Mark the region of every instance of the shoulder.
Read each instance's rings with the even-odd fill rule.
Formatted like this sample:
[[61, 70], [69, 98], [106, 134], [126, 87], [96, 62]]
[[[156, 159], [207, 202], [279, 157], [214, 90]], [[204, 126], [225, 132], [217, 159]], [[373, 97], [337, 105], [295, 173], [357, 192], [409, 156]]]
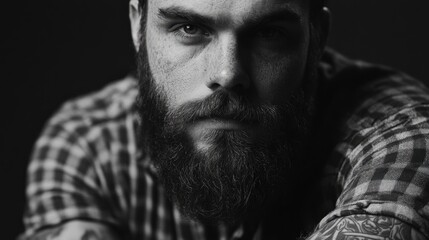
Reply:
[[[364, 163], [376, 164], [375, 159], [381, 159], [390, 153], [399, 153], [409, 150], [419, 149], [425, 146], [424, 142], [429, 139], [429, 89], [420, 81], [404, 73], [384, 66], [372, 64], [360, 61], [353, 61], [335, 53], [331, 53], [331, 64], [325, 67], [328, 85], [327, 91], [329, 98], [325, 100], [327, 112], [325, 117], [331, 125], [327, 129], [332, 129], [336, 137], [333, 142], [335, 151], [344, 161], [340, 164], [350, 164], [354, 167]], [[408, 161], [409, 157], [402, 156], [394, 159], [398, 161]], [[423, 164], [423, 157], [419, 162]]]
[[[322, 134], [329, 137], [327, 149], [336, 149], [340, 155], [348, 154], [355, 149], [367, 143], [372, 144], [381, 139], [376, 137], [388, 136], [397, 128], [404, 130], [413, 130], [416, 126], [421, 130], [427, 128], [429, 121], [429, 90], [422, 82], [402, 72], [394, 70], [385, 66], [372, 64], [361, 61], [350, 60], [332, 51], [328, 51], [321, 64], [321, 85], [317, 101], [320, 119], [318, 123], [322, 129], [329, 129], [329, 134]], [[420, 132], [424, 135], [424, 131]]]
[[102, 89], [96, 92], [88, 94], [66, 102], [55, 115], [51, 118], [50, 123], [53, 124], [65, 124], [76, 119], [89, 124], [94, 124], [116, 119], [128, 114], [132, 113], [136, 100], [138, 90], [137, 87], [137, 80], [130, 76], [110, 84], [106, 86]]
[[135, 109], [136, 99], [138, 91], [136, 79], [130, 76], [108, 85], [99, 91], [68, 101], [59, 109], [47, 123], [41, 136], [36, 143], [36, 150], [44, 148], [53, 149], [60, 145], [64, 149], [81, 148], [82, 154], [91, 155], [93, 159], [97, 158], [99, 153], [107, 152], [111, 153], [115, 146], [121, 146], [129, 151], [131, 146], [135, 149], [139, 123], [137, 113]]
[[[423, 82], [415, 79], [409, 75], [402, 72], [383, 65], [373, 64], [358, 60], [349, 59], [332, 50], [327, 50], [320, 64], [321, 80], [321, 90], [318, 96], [321, 102], [320, 107], [325, 113], [326, 118], [337, 122], [336, 126], [340, 123], [345, 127], [356, 129], [366, 128], [374, 123], [383, 121], [393, 115], [411, 107], [429, 104], [429, 91]], [[420, 111], [420, 108], [416, 108], [416, 111]]]
[[110, 84], [99, 91], [66, 102], [53, 116], [47, 123], [41, 135], [36, 142], [29, 168], [31, 170], [37, 166], [46, 166], [50, 161], [56, 164], [61, 163], [74, 164], [81, 163], [88, 167], [93, 164], [109, 166], [112, 163], [123, 164], [122, 158], [132, 159], [136, 158], [139, 153], [137, 148], [138, 138], [139, 119], [135, 107], [138, 90], [136, 78], [131, 77], [126, 78]]

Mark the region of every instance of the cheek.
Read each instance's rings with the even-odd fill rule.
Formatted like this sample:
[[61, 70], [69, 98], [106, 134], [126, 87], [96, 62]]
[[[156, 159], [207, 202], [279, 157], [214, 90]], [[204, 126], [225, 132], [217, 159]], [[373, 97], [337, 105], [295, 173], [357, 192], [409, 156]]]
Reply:
[[198, 65], [198, 61], [194, 61], [192, 53], [190, 50], [179, 46], [172, 40], [162, 36], [164, 35], [156, 30], [147, 29], [146, 40], [148, 56], [148, 60], [152, 75], [157, 86], [163, 89], [167, 96], [168, 105], [171, 107], [175, 107], [187, 101], [186, 99], [189, 94], [196, 86], [197, 73], [201, 71], [201, 66]]
[[269, 58], [265, 58], [258, 56], [254, 56], [252, 71], [253, 81], [259, 96], [264, 102], [275, 103], [281, 103], [299, 89], [301, 83], [304, 77], [306, 68], [307, 58], [307, 48], [303, 47], [302, 49], [280, 57]]

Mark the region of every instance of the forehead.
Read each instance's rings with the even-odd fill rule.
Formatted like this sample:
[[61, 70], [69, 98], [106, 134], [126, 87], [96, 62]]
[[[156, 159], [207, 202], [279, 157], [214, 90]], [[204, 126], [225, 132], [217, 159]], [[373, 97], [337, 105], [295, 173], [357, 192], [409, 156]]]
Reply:
[[223, 22], [237, 23], [241, 23], [253, 18], [268, 15], [274, 12], [290, 12], [305, 19], [308, 15], [309, 5], [309, 0], [149, 0], [149, 11], [155, 13], [162, 9], [175, 8], [185, 9], [206, 16], [210, 17]]

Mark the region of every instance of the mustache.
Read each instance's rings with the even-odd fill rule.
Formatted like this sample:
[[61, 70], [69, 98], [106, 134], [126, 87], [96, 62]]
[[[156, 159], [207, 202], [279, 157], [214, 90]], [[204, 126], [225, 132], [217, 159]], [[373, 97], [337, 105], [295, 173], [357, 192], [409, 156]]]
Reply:
[[279, 107], [274, 105], [260, 104], [252, 103], [244, 96], [222, 90], [219, 90], [202, 100], [186, 103], [175, 110], [167, 113], [165, 118], [170, 122], [174, 124], [183, 124], [208, 119], [214, 119], [212, 118], [238, 121], [247, 124], [258, 124], [267, 125], [278, 121], [280, 115]]

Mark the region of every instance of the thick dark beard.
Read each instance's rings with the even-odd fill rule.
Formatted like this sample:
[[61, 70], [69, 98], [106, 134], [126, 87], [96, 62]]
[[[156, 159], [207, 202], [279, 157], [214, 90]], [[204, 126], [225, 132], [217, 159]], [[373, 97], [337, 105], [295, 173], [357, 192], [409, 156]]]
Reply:
[[[288, 181], [290, 165], [299, 160], [304, 141], [307, 134], [310, 116], [311, 102], [302, 89], [288, 99], [284, 105], [255, 105], [243, 96], [222, 90], [201, 101], [186, 104], [178, 109], [167, 109], [166, 94], [161, 87], [156, 86], [148, 64], [146, 46], [143, 40], [138, 55], [139, 92], [140, 90], [139, 109], [142, 126], [142, 145], [150, 155], [157, 170], [158, 175], [170, 199], [177, 204], [182, 213], [189, 217], [203, 222], [212, 223], [224, 222], [230, 224], [234, 224], [254, 214], [259, 214], [268, 200], [285, 191]], [[203, 152], [196, 149], [185, 129], [187, 123], [210, 117], [225, 117], [261, 127], [263, 131], [255, 137], [244, 131], [212, 130], [204, 136], [211, 141], [212, 147]]]

